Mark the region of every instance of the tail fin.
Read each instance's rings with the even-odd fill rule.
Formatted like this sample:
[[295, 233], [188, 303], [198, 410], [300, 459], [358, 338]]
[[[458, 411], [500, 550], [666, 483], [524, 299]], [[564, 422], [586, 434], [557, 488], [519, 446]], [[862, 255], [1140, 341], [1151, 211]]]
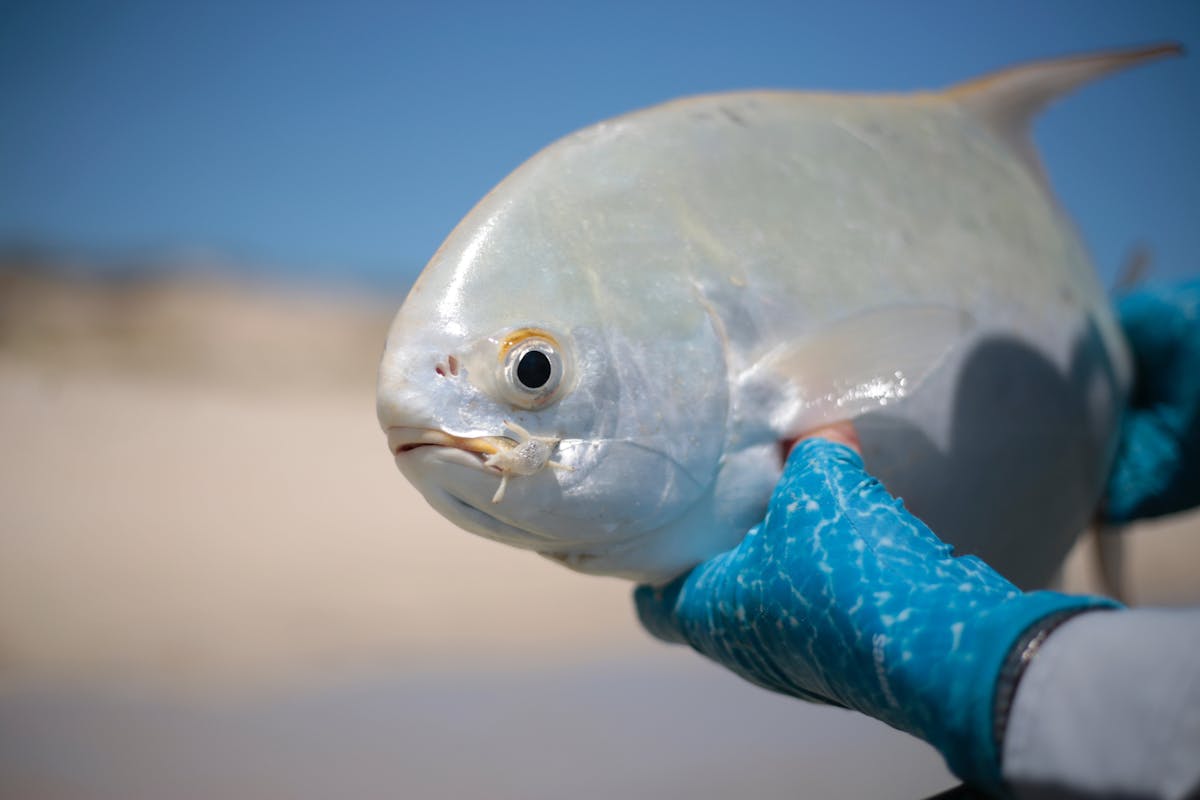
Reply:
[[1182, 55], [1183, 49], [1179, 43], [1163, 43], [1149, 46], [1038, 62], [1017, 66], [952, 86], [944, 92], [945, 96], [964, 107], [1015, 149], [1037, 173], [1041, 175], [1041, 165], [1028, 134], [1032, 119], [1047, 105], [1085, 84], [1113, 72], [1163, 57]]

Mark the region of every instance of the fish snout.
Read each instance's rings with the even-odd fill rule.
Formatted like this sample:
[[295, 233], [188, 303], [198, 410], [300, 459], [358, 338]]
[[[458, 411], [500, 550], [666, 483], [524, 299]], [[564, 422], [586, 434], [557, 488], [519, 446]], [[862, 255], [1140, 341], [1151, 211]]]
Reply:
[[377, 416], [384, 431], [393, 427], [416, 427], [450, 429], [473, 427], [458, 418], [476, 391], [467, 379], [462, 355], [450, 350], [423, 348], [389, 348], [380, 364], [377, 386]]
[[462, 355], [453, 351], [443, 352], [430, 349], [409, 350], [397, 348], [386, 351], [381, 362], [379, 373], [379, 387], [382, 392], [386, 385], [397, 385], [403, 383], [412, 383], [428, 386], [431, 381], [442, 380], [453, 380], [465, 376], [465, 372]]

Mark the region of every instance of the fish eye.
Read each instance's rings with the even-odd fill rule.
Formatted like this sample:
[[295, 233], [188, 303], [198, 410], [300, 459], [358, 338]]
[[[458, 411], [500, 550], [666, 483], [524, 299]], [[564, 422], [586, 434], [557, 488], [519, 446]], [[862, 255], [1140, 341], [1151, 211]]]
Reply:
[[529, 349], [524, 352], [517, 364], [516, 374], [518, 382], [524, 387], [530, 389], [537, 389], [543, 387], [552, 377], [553, 369], [549, 356], [541, 350], [535, 349]]
[[556, 390], [563, 384], [564, 362], [555, 340], [547, 333], [524, 329], [508, 337], [502, 344], [501, 351], [504, 398], [514, 405], [530, 409], [547, 405], [557, 399]]

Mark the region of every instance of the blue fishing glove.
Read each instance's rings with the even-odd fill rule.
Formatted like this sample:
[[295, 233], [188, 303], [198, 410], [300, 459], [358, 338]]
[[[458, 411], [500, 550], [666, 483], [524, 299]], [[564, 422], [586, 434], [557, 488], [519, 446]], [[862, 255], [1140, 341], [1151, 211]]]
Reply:
[[1167, 514], [1200, 504], [1200, 279], [1176, 286], [1149, 288], [1130, 294], [1117, 303], [1118, 315], [1133, 351], [1136, 377], [1130, 410], [1124, 421], [1114, 467], [1108, 484], [1106, 516], [1115, 523]]
[[864, 470], [861, 458], [850, 447], [812, 438], [794, 448], [763, 520], [736, 548], [705, 563], [665, 587], [639, 586], [634, 597], [643, 626], [661, 640], [689, 645], [757, 685], [800, 698], [855, 709], [932, 743], [959, 777], [994, 792], [1000, 791], [999, 745], [1025, 642], [1036, 632], [1083, 609], [1117, 605], [1109, 600], [1047, 592], [1024, 593], [974, 556], [954, 558], [950, 549]]

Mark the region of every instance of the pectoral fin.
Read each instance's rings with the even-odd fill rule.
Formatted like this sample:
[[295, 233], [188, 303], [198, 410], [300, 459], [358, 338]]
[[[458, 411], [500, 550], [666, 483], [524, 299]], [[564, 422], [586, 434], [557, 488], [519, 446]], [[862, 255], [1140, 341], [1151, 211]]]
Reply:
[[911, 394], [936, 368], [973, 327], [973, 318], [965, 311], [944, 306], [912, 305], [868, 310], [836, 322], [796, 342], [785, 343], [771, 351], [747, 373], [753, 381], [782, 382], [782, 398], [772, 416], [772, 427], [789, 434], [800, 434], [812, 429], [849, 419], [896, 402]]

